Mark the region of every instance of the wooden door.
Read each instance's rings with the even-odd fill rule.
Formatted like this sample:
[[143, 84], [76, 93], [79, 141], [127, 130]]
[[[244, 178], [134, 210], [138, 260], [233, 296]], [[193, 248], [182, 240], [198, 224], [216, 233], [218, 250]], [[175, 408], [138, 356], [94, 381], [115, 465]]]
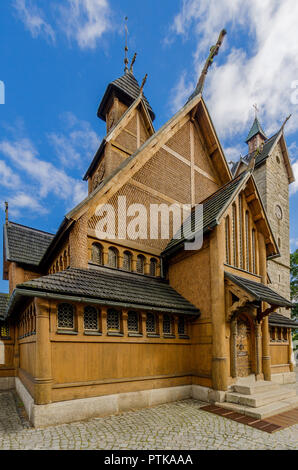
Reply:
[[237, 377], [244, 377], [249, 375], [252, 373], [251, 360], [251, 330], [249, 321], [246, 316], [239, 316], [237, 320], [237, 333], [236, 340], [237, 362]]

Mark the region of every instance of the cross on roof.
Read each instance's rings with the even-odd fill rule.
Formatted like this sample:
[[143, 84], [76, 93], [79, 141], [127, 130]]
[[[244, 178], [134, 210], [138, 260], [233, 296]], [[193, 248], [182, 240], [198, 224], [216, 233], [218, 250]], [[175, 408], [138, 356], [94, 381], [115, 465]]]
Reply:
[[253, 107], [255, 110], [255, 116], [257, 119], [257, 115], [259, 111], [259, 109], [256, 103], [255, 105], [254, 103]]

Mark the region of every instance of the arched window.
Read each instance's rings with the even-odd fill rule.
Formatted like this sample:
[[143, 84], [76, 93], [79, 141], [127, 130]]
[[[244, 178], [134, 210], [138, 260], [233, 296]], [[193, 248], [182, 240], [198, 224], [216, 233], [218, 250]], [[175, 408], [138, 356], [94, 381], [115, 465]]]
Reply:
[[170, 316], [168, 314], [164, 314], [166, 315], [163, 315], [163, 333], [166, 334], [171, 334], [172, 332], [172, 324]]
[[157, 268], [157, 260], [155, 258], [151, 258], [150, 261], [150, 275], [152, 276], [156, 276]]
[[131, 252], [127, 251], [125, 251], [123, 255], [123, 269], [127, 271], [131, 271], [132, 267], [132, 256]]
[[229, 264], [230, 264], [230, 233], [229, 220], [229, 216], [227, 216], [225, 220], [225, 240], [226, 258], [226, 263]]
[[249, 249], [249, 215], [248, 211], [246, 211], [245, 216], [245, 227], [246, 245], [246, 270], [248, 271], [250, 270], [250, 266]]
[[118, 251], [116, 248], [112, 247], [111, 246], [108, 250], [108, 265], [111, 267], [118, 268]]
[[74, 329], [74, 309], [73, 305], [66, 303], [62, 303], [58, 305], [58, 328], [67, 329]]
[[233, 204], [232, 209], [232, 234], [233, 252], [233, 265], [236, 266], [237, 266], [237, 240], [236, 221], [236, 206], [237, 205]]
[[138, 255], [137, 258], [137, 265], [136, 267], [137, 273], [144, 274], [145, 257], [142, 255]]
[[98, 331], [99, 327], [98, 316], [98, 312], [96, 308], [92, 306], [86, 306], [84, 309], [84, 330], [94, 331]]
[[156, 319], [155, 315], [151, 313], [147, 313], [146, 322], [146, 329], [147, 333], [156, 333]]
[[138, 333], [139, 331], [139, 316], [137, 312], [133, 311], [129, 311], [128, 314], [127, 323], [128, 331], [131, 332]]
[[114, 309], [108, 309], [107, 316], [107, 330], [110, 331], [115, 331], [119, 332], [120, 330], [120, 312]]
[[101, 244], [97, 243], [93, 243], [92, 246], [92, 261], [97, 264], [100, 265], [104, 264], [103, 263], [103, 249]]
[[243, 219], [243, 210], [242, 195], [239, 195], [239, 241], [240, 261], [240, 268], [244, 269], [244, 261], [243, 242], [243, 225], [242, 227]]
[[256, 238], [255, 229], [253, 229], [252, 232], [252, 272], [255, 273], [256, 273]]

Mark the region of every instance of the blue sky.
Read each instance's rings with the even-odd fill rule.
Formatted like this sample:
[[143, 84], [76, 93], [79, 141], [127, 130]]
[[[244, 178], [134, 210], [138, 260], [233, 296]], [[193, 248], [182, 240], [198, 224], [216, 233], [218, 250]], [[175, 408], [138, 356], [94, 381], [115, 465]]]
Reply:
[[[286, 137], [297, 181], [291, 187], [291, 249], [298, 248], [297, 212], [298, 208], [298, 101], [298, 59], [298, 2], [294, 0], [221, 0], [152, 0], [148, 1], [92, 0], [7, 0], [0, 3], [0, 80], [5, 83], [5, 104], [0, 106], [0, 205], [4, 209], [4, 200], [9, 200], [9, 211], [11, 220], [55, 233], [65, 213], [84, 197], [88, 188], [81, 179], [105, 133], [105, 124], [96, 117], [96, 110], [108, 83], [123, 74], [124, 16], [128, 16], [129, 41], [129, 59], [136, 50], [138, 54], [134, 70], [139, 81], [148, 73], [145, 93], [156, 115], [155, 128], [159, 128], [184, 102], [193, 89], [210, 46], [215, 43], [220, 30], [225, 27], [228, 33], [221, 51], [208, 75], [204, 96], [228, 160], [233, 160], [246, 153], [247, 148], [244, 142], [254, 116], [252, 105], [257, 102], [260, 110], [259, 117], [268, 136], [277, 130], [287, 115], [293, 113], [286, 129]], [[0, 291], [8, 291], [7, 281], [0, 281]]]

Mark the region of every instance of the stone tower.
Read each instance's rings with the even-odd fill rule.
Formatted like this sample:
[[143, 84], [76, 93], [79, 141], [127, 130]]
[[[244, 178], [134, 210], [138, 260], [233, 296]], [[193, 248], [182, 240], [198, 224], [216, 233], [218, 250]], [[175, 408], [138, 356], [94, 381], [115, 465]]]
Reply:
[[[289, 185], [294, 179], [284, 135], [284, 126], [274, 135], [267, 139], [259, 121], [256, 116], [253, 124], [246, 141], [249, 147], [249, 154], [245, 157], [244, 162], [248, 163], [255, 150], [259, 147], [260, 151], [256, 159], [254, 174], [255, 180], [259, 191], [280, 252], [280, 256], [267, 261], [268, 275], [268, 282], [272, 288], [288, 299], [290, 299], [290, 245], [289, 222]], [[280, 309], [278, 312], [290, 317], [290, 310]]]

